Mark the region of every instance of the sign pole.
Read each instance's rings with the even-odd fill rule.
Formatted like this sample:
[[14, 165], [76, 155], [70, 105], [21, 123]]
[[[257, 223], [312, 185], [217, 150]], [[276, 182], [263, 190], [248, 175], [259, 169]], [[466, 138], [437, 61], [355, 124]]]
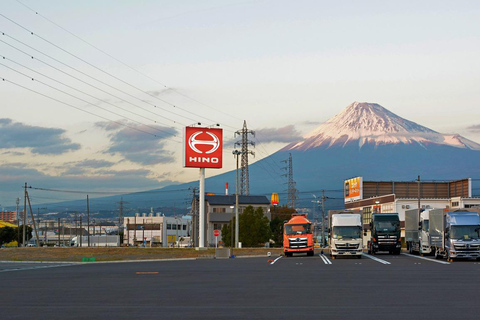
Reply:
[[199, 248], [203, 248], [205, 244], [204, 237], [205, 239], [205, 168], [200, 168], [200, 172], [199, 199], [199, 207], [200, 205], [199, 212]]

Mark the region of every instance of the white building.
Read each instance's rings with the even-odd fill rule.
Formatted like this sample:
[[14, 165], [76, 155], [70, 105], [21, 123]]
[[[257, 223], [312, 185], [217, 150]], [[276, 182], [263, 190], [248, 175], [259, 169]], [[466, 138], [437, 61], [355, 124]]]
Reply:
[[191, 219], [186, 217], [166, 217], [159, 213], [153, 214], [155, 213], [138, 213], [131, 217], [124, 217], [124, 221], [123, 225], [124, 229], [124, 235], [123, 244], [131, 246], [144, 246], [148, 247], [157, 246], [163, 247], [186, 246], [190, 244]]

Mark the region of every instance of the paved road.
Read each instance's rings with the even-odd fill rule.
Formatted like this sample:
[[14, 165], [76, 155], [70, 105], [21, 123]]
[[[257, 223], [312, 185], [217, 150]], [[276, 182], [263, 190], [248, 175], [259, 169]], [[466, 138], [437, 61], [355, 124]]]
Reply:
[[[480, 279], [480, 263], [473, 261], [461, 261], [449, 263], [403, 254], [399, 256], [381, 255], [365, 256], [361, 259], [332, 259], [328, 256], [281, 258], [273, 261], [266, 261], [274, 258], [240, 258], [224, 260], [208, 260], [67, 265], [32, 269], [32, 264], [25, 264], [26, 269], [0, 273], [1, 319], [237, 319], [377, 319], [476, 319], [480, 318], [478, 310]], [[7, 268], [0, 262], [0, 270]]]

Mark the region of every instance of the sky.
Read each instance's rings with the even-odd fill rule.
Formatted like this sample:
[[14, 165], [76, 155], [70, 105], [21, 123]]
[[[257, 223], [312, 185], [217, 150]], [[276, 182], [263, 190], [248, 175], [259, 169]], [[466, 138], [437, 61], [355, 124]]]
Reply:
[[[22, 199], [24, 182], [35, 188], [97, 192], [128, 192], [154, 189], [198, 179], [198, 169], [182, 168], [183, 127], [197, 123], [207, 126], [219, 124], [225, 130], [224, 169], [206, 171], [207, 177], [235, 169], [234, 142], [238, 140], [234, 133], [242, 128], [243, 122], [256, 133], [253, 162], [268, 156], [292, 141], [296, 141], [355, 101], [378, 103], [398, 115], [442, 133], [456, 133], [480, 143], [480, 1], [298, 1], [268, 0], [260, 1], [105, 0], [101, 1], [27, 0], [1, 0], [0, 28], [0, 203], [2, 207], [14, 205], [16, 198]], [[32, 200], [37, 204], [67, 199], [67, 195], [57, 193], [49, 197], [40, 195]], [[272, 165], [272, 175], [284, 174]]]

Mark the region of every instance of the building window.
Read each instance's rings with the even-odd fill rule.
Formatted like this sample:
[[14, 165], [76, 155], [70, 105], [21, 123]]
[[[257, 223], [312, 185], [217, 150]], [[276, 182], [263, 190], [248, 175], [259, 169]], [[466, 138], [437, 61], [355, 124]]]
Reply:
[[224, 213], [226, 212], [226, 208], [213, 208], [213, 213]]
[[187, 225], [183, 225], [183, 230], [187, 230]]
[[452, 201], [452, 207], [458, 207], [459, 206], [459, 202], [458, 201], [454, 201], [453, 203]]
[[372, 214], [371, 207], [364, 207], [363, 210], [363, 224], [369, 224], [372, 220]]
[[171, 224], [167, 224], [167, 230], [171, 230], [172, 229], [172, 225]]
[[173, 224], [172, 227], [173, 230], [177, 230], [177, 225], [175, 224]]

